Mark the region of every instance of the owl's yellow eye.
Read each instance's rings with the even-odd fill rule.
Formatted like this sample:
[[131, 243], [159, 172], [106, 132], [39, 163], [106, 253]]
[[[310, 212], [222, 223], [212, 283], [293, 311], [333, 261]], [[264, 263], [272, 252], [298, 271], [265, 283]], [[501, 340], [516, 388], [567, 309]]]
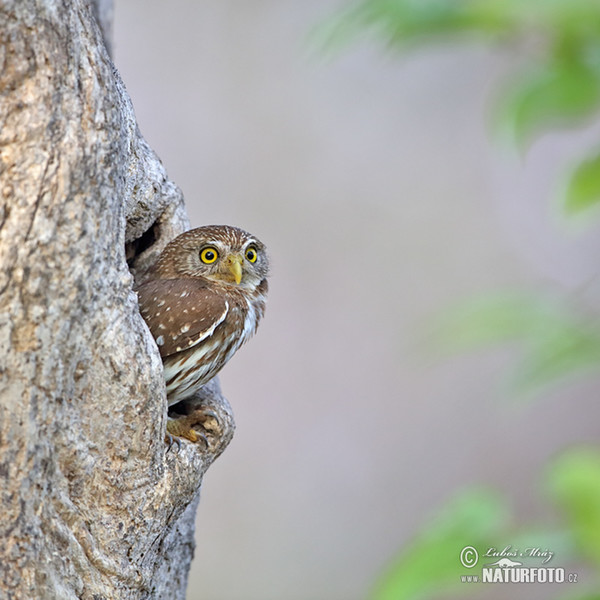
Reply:
[[251, 246], [247, 248], [245, 255], [247, 260], [252, 263], [256, 262], [257, 258], [257, 252], [254, 246]]
[[206, 264], [212, 264], [217, 260], [218, 256], [218, 252], [214, 247], [208, 246], [201, 251], [200, 256], [201, 261]]

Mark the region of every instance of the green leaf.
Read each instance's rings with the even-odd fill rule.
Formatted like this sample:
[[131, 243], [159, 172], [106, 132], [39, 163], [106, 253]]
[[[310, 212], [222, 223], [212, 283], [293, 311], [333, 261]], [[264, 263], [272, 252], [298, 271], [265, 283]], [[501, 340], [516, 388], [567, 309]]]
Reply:
[[552, 465], [548, 479], [552, 495], [565, 512], [569, 521], [575, 540], [582, 553], [595, 564], [597, 568], [600, 567], [600, 451], [595, 448], [578, 448], [565, 453]]
[[564, 205], [567, 214], [572, 215], [578, 214], [600, 204], [600, 153], [580, 164], [572, 174], [567, 187]]
[[558, 314], [555, 321], [548, 321], [548, 330], [544, 332], [536, 332], [528, 339], [524, 339], [524, 354], [522, 362], [517, 370], [514, 383], [517, 388], [524, 391], [539, 387], [576, 373], [592, 370], [598, 371], [600, 367], [600, 334], [584, 323], [571, 323], [562, 319]]
[[458, 496], [444, 508], [430, 524], [394, 562], [377, 584], [372, 596], [373, 600], [417, 600], [427, 598], [434, 593], [451, 590], [460, 585], [460, 575], [469, 574], [469, 570], [462, 565], [460, 559], [462, 549], [469, 545], [476, 548], [480, 556], [485, 553], [488, 548], [497, 544], [497, 538], [505, 525], [508, 513], [506, 505], [498, 495], [486, 489], [470, 489]]
[[437, 331], [437, 337], [445, 348], [453, 350], [470, 348], [488, 344], [520, 339], [525, 331], [529, 331], [537, 327], [542, 314], [548, 310], [542, 303], [542, 299], [535, 299], [524, 294], [499, 293], [491, 295], [482, 295], [462, 302], [456, 307], [447, 311], [442, 318]]
[[501, 104], [499, 120], [499, 125], [519, 148], [531, 142], [534, 136], [545, 130], [561, 126], [577, 124], [597, 110], [600, 105], [600, 78], [598, 71], [591, 69], [579, 62], [573, 60], [553, 62], [535, 67], [515, 84], [507, 99]]
[[421, 41], [430, 43], [434, 37], [446, 37], [465, 33], [489, 35], [504, 32], [512, 28], [512, 11], [505, 8], [506, 0], [501, 1], [481, 0], [467, 2], [454, 0], [364, 0], [351, 5], [328, 21], [320, 28], [319, 37], [323, 42], [324, 47], [338, 47], [360, 37], [364, 33], [370, 34], [376, 39], [389, 45], [401, 45], [408, 41]]
[[429, 44], [433, 41], [451, 36], [490, 38], [506, 40], [507, 36], [523, 37], [533, 35], [545, 38], [566, 38], [579, 44], [585, 42], [595, 44], [600, 34], [600, 6], [597, 2], [588, 0], [483, 0], [360, 0], [350, 4], [336, 15], [327, 26], [328, 37], [334, 44], [343, 40], [347, 42], [357, 38], [363, 33], [371, 34], [376, 40], [391, 45], [403, 44], [408, 41], [420, 41]]
[[448, 313], [439, 325], [437, 337], [446, 349], [455, 351], [495, 344], [510, 342], [517, 344], [520, 354], [512, 384], [515, 392], [529, 392], [562, 378], [587, 370], [600, 370], [600, 329], [592, 319], [577, 314], [573, 308], [544, 297], [510, 294], [498, 295], [488, 297], [481, 297], [464, 303], [456, 309]]

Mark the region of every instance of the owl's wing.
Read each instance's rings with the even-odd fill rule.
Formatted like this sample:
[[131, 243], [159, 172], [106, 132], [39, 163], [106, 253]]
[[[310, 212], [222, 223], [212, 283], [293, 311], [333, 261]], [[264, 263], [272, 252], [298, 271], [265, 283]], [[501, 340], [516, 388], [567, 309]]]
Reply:
[[155, 279], [142, 284], [137, 290], [140, 311], [156, 341], [162, 358], [191, 347], [211, 336], [219, 324], [223, 322], [229, 310], [229, 305], [224, 298], [207, 287], [204, 282], [191, 279]]

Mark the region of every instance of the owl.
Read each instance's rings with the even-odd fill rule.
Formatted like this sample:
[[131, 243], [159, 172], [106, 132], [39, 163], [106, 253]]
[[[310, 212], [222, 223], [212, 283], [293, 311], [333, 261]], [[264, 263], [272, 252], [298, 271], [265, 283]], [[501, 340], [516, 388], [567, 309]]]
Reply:
[[265, 246], [255, 237], [243, 230], [230, 226], [204, 226], [181, 234], [167, 245], [152, 268], [148, 278], [137, 290], [140, 310], [157, 344], [163, 362], [168, 404], [173, 405], [192, 396], [202, 386], [215, 377], [234, 354], [255, 332], [264, 313], [268, 285], [267, 278], [269, 267]]

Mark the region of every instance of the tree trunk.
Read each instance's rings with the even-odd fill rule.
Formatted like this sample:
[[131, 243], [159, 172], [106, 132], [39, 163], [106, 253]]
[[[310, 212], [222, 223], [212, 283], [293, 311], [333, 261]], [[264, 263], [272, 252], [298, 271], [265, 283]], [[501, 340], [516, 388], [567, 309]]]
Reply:
[[159, 352], [140, 314], [133, 286], [169, 240], [189, 226], [180, 190], [167, 178], [161, 162], [139, 134], [129, 97], [112, 63], [101, 35], [110, 33], [111, 0], [0, 0], [0, 599], [183, 599], [194, 546], [194, 521], [202, 474], [228, 443], [234, 430], [231, 412], [214, 381], [197, 400], [212, 407], [221, 426], [208, 435], [208, 445], [184, 442], [179, 450], [165, 446], [166, 400]]

